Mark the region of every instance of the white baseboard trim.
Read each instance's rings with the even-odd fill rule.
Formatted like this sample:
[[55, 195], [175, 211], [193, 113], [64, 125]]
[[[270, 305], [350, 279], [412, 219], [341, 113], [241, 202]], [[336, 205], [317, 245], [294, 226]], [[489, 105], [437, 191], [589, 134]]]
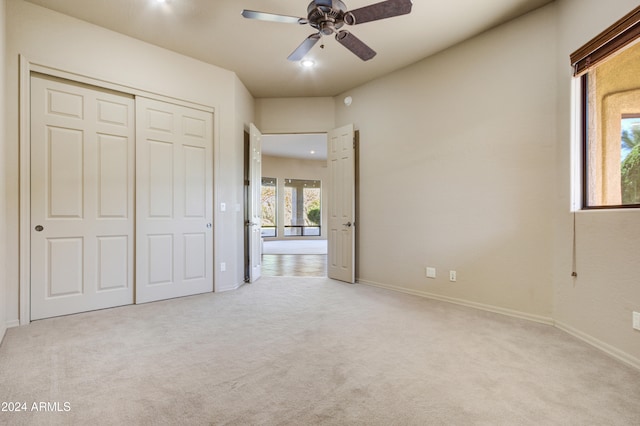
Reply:
[[13, 321], [8, 321], [4, 324], [0, 324], [0, 342], [1, 344], [3, 340], [7, 330], [10, 328], [17, 327], [19, 326], [19, 320], [11, 320]]
[[639, 359], [600, 340], [552, 318], [530, 314], [496, 306], [483, 304], [462, 299], [448, 297], [417, 290], [408, 289], [396, 286], [381, 283], [358, 279], [358, 283], [400, 292], [469, 307], [500, 314], [536, 322], [553, 326], [567, 333], [600, 350], [619, 361], [640, 371], [640, 359]]
[[564, 323], [555, 320], [555, 326], [559, 329], [587, 343], [604, 352], [610, 356], [640, 371], [640, 359], [637, 358], [606, 343], [594, 337], [576, 329]]
[[219, 289], [217, 288], [213, 291], [216, 293], [218, 293], [232, 291], [236, 290], [243, 286], [245, 283], [243, 282], [241, 283], [240, 283], [230, 287], [220, 288]]
[[363, 284], [387, 289], [404, 293], [455, 304], [513, 317], [553, 326], [555, 322], [553, 318], [537, 315], [496, 306], [479, 303], [462, 299], [454, 298], [435, 294], [418, 290], [408, 289], [400, 287], [371, 281], [358, 279], [357, 282]]

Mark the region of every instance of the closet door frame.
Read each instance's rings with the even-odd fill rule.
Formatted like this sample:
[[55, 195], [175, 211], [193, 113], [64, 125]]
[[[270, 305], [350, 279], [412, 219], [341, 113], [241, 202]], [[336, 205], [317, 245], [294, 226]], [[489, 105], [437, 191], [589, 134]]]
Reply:
[[[30, 121], [31, 97], [30, 85], [31, 75], [34, 72], [60, 78], [136, 96], [140, 96], [213, 113], [213, 156], [211, 160], [213, 165], [213, 206], [217, 205], [218, 201], [217, 186], [219, 169], [215, 166], [214, 160], [218, 155], [218, 132], [219, 124], [217, 115], [214, 107], [172, 98], [114, 82], [99, 79], [46, 65], [32, 61], [24, 55], [19, 55], [19, 168], [19, 244], [19, 325], [25, 325], [30, 323], [31, 313], [31, 305], [30, 286], [31, 282], [30, 265], [31, 246], [30, 241], [31, 232], [30, 225], [31, 197], [30, 193], [31, 181], [30, 153], [31, 149]], [[214, 240], [213, 265], [217, 264], [217, 246], [218, 242], [215, 236], [216, 225], [219, 221], [217, 209], [213, 209], [214, 213]], [[214, 292], [216, 282], [214, 273]]]

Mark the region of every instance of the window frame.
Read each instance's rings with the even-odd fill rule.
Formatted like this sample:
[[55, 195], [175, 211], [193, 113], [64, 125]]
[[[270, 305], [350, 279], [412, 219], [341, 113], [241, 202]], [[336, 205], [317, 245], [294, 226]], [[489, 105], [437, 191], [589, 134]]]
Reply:
[[581, 202], [580, 206], [582, 210], [586, 210], [594, 208], [596, 209], [603, 208], [600, 206], [589, 206], [588, 202], [589, 178], [589, 125], [588, 121], [589, 117], [589, 112], [588, 73], [584, 73], [580, 78], [580, 103], [580, 130], [581, 140], [580, 144], [581, 150], [581, 160], [580, 164], [581, 172], [581, 188], [580, 192]]
[[579, 78], [580, 96], [580, 146], [581, 150], [580, 161], [580, 209], [586, 210], [640, 209], [640, 203], [611, 205], [589, 205], [589, 173], [590, 169], [589, 158], [589, 108], [589, 72], [595, 69], [598, 64], [602, 63], [618, 52], [636, 43], [640, 37], [640, 5], [622, 18], [570, 55], [570, 59], [574, 77]]
[[[287, 238], [304, 237], [312, 237], [314, 238], [322, 236], [322, 179], [316, 179], [284, 178], [284, 189], [283, 200], [286, 200], [287, 196], [287, 189], [290, 188], [298, 192], [302, 189], [303, 198], [306, 189], [317, 189], [319, 193], [318, 195], [320, 206], [320, 222], [316, 226], [312, 226], [304, 224], [300, 225], [289, 223], [286, 221], [287, 212], [285, 204], [283, 214], [284, 218], [283, 225], [284, 230], [283, 237]], [[305, 182], [312, 183], [315, 186], [307, 188], [302, 186]], [[312, 229], [317, 229], [317, 233], [307, 234]], [[303, 211], [304, 221], [306, 221], [306, 211]], [[294, 230], [299, 230], [301, 233], [290, 233]], [[298, 185], [290, 185], [294, 182], [298, 183]]]

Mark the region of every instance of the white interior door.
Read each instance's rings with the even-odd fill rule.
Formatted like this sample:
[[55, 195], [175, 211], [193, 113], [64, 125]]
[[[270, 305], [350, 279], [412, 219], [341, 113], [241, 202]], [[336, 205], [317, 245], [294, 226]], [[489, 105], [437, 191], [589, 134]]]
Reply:
[[31, 81], [31, 320], [98, 309], [133, 303], [134, 244], [134, 149], [135, 145], [134, 100], [129, 96], [45, 76], [33, 75]]
[[260, 278], [261, 274], [262, 254], [261, 221], [262, 221], [261, 190], [261, 140], [262, 134], [252, 122], [250, 126], [249, 169], [249, 179], [248, 216], [247, 225], [249, 228], [249, 282], [253, 282]]
[[355, 283], [355, 161], [354, 148], [355, 142], [353, 125], [348, 125], [340, 128], [335, 129], [328, 133], [328, 143], [329, 195], [328, 206], [329, 210], [328, 219], [329, 230], [328, 235], [328, 277], [351, 283]]
[[212, 156], [213, 138], [213, 117], [212, 113], [136, 96], [136, 251], [137, 259], [136, 282], [136, 302], [140, 303], [213, 291], [213, 232], [212, 227], [213, 207]]

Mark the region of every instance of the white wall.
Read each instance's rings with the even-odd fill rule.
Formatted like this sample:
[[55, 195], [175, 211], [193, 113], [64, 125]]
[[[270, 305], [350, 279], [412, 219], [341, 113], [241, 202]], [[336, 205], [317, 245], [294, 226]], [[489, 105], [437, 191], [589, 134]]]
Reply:
[[[216, 208], [214, 223], [215, 254], [217, 263], [223, 261], [227, 263], [227, 272], [222, 273], [216, 268], [215, 284], [217, 290], [233, 289], [243, 282], [243, 258], [239, 253], [237, 236], [242, 232], [243, 223], [242, 216], [234, 207], [243, 203], [242, 190], [242, 164], [243, 124], [253, 120], [253, 100], [234, 73], [104, 29], [20, 0], [7, 0], [7, 77], [6, 98], [7, 140], [4, 164], [7, 183], [7, 245], [18, 248], [19, 189], [18, 124], [18, 58], [20, 53], [32, 62], [162, 95], [210, 106], [215, 109], [214, 130], [214, 144], [216, 191], [215, 196], [216, 206], [223, 202], [232, 207], [223, 212]], [[18, 319], [19, 281], [18, 250], [8, 250], [6, 258], [7, 306], [7, 317], [10, 322]]]
[[[327, 232], [328, 220], [326, 204], [328, 197], [328, 172], [326, 160], [305, 160], [281, 157], [267, 156], [263, 154], [262, 161], [262, 177], [268, 177], [277, 178], [278, 194], [283, 194], [284, 188], [284, 180], [289, 178], [293, 179], [316, 180], [321, 180], [321, 237], [304, 237], [307, 238], [327, 239]], [[283, 229], [284, 225], [284, 198], [280, 196], [277, 210], [278, 222], [278, 234], [276, 238], [268, 238], [271, 240], [286, 240], [295, 239], [298, 237], [284, 237]]]
[[636, 0], [618, 0], [605, 2], [598, 0], [563, 0], [558, 3], [557, 28], [557, 87], [558, 115], [556, 157], [556, 191], [553, 205], [555, 220], [554, 262], [553, 277], [555, 310], [554, 315], [558, 326], [587, 340], [640, 368], [640, 332], [632, 330], [632, 311], [640, 311], [640, 262], [638, 258], [640, 251], [640, 210], [581, 212], [576, 213], [577, 255], [577, 280], [571, 277], [572, 216], [570, 210], [571, 120], [571, 95], [572, 73], [569, 58], [571, 53], [639, 5]]
[[[336, 97], [336, 126], [352, 122], [360, 129], [360, 157], [359, 280], [412, 292], [549, 321], [640, 369], [640, 333], [631, 328], [632, 311], [640, 311], [639, 268], [640, 237], [639, 210], [577, 212], [577, 279], [571, 278], [572, 215], [571, 206], [572, 82], [569, 54], [637, 6], [635, 1], [561, 0], [406, 68]], [[438, 267], [438, 278], [432, 281], [423, 277], [425, 265]], [[457, 269], [458, 283], [447, 283], [447, 269]], [[341, 101], [346, 94], [354, 97], [352, 107], [345, 107]]]
[[[522, 17], [399, 71], [344, 93], [336, 98], [336, 125], [352, 123], [360, 130], [359, 160], [360, 168], [358, 246], [360, 251], [358, 280], [522, 316], [546, 322], [552, 322], [552, 238], [555, 162], [555, 8], [549, 6]], [[426, 279], [425, 266], [437, 267], [437, 279]], [[448, 270], [457, 270], [457, 283], [448, 282]], [[353, 96], [353, 104], [347, 108], [342, 101], [345, 95]]]
[[[359, 280], [536, 319], [549, 321], [640, 369], [640, 332], [631, 329], [632, 311], [640, 311], [639, 263], [640, 243], [640, 210], [577, 212], [577, 279], [571, 278], [573, 218], [571, 212], [572, 74], [568, 55], [637, 6], [635, 0], [558, 0], [552, 4], [399, 71], [335, 97], [336, 126], [353, 122], [360, 131]], [[266, 111], [278, 127], [286, 127], [287, 111], [297, 110], [294, 100], [258, 100], [257, 109]], [[424, 278], [424, 266], [438, 267], [437, 280]], [[458, 283], [447, 282], [447, 269], [457, 269]], [[354, 97], [351, 108], [341, 102], [346, 95]]]
[[[0, 0], [0, 271], [6, 271], [6, 231], [5, 182], [5, 176], [4, 155], [6, 139], [5, 132], [5, 99], [4, 95], [5, 89], [5, 16], [6, 0]], [[0, 272], [0, 343], [4, 336], [6, 328], [6, 321], [7, 317], [6, 312], [7, 305], [6, 290], [6, 275]]]
[[263, 98], [255, 100], [256, 118], [256, 125], [263, 134], [292, 133], [322, 133], [327, 132], [335, 128], [335, 111], [333, 98], [329, 97], [303, 98]]

